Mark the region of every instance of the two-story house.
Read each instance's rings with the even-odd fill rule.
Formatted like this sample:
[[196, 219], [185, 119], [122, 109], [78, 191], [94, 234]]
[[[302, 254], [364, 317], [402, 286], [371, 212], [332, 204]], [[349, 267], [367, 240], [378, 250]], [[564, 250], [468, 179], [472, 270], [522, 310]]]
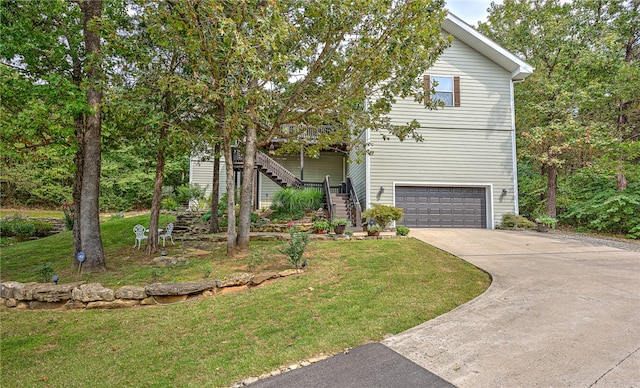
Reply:
[[[449, 14], [442, 25], [443, 34], [453, 36], [453, 43], [424, 75], [425, 89], [435, 85], [436, 93], [430, 98], [442, 100], [444, 106], [436, 110], [429, 110], [412, 99], [398, 99], [389, 115], [393, 123], [404, 124], [414, 119], [421, 125], [418, 131], [424, 138], [423, 142], [403, 141], [393, 138], [385, 141], [377, 131], [364, 130], [361, 136], [374, 152], [359, 163], [349, 163], [349, 148], [328, 150], [315, 160], [299, 155], [276, 156], [272, 158], [302, 181], [322, 182], [328, 175], [332, 186], [348, 181], [346, 193], [342, 196], [331, 195], [327, 202], [338, 202], [337, 211], [341, 211], [340, 202], [349, 201], [349, 191], [356, 195], [363, 209], [377, 203], [397, 206], [404, 210], [404, 215], [399, 224], [411, 227], [495, 228], [505, 213], [518, 213], [518, 197], [515, 142], [514, 83], [522, 81], [533, 72], [532, 67], [478, 32], [454, 15]], [[264, 178], [273, 173], [265, 166], [258, 181], [255, 201], [258, 208], [269, 205], [272, 194], [280, 188], [273, 180]], [[190, 182], [204, 186], [210, 185], [212, 180], [212, 162], [201, 162], [198, 156], [193, 156], [191, 162]], [[348, 215], [355, 221], [355, 212], [352, 208]]]

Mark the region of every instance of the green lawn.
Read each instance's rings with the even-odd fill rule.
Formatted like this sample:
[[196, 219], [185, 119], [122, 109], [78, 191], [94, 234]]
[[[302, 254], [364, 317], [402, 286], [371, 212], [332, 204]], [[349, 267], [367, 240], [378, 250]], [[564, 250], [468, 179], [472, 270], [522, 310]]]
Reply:
[[[306, 272], [245, 291], [165, 306], [98, 311], [27, 311], [0, 309], [1, 335], [1, 378], [5, 386], [201, 386], [228, 386], [249, 376], [255, 376], [313, 356], [334, 354], [346, 348], [380, 340], [387, 334], [398, 333], [450, 310], [482, 293], [490, 285], [488, 275], [465, 262], [414, 239], [311, 242], [305, 256], [309, 263]], [[146, 284], [153, 281], [148, 257], [133, 249], [132, 226], [140, 219], [125, 219], [103, 223], [108, 272], [85, 280], [99, 281], [108, 286]], [[285, 266], [283, 256], [277, 252], [278, 243], [252, 243], [253, 252], [231, 260], [224, 255], [223, 244], [184, 267], [173, 268], [160, 275], [163, 281], [197, 279], [205, 276], [218, 277], [225, 273]], [[29, 280], [25, 274], [43, 258], [59, 263], [69, 262], [70, 235], [61, 235], [1, 249], [2, 280]], [[179, 244], [174, 252], [188, 251]]]

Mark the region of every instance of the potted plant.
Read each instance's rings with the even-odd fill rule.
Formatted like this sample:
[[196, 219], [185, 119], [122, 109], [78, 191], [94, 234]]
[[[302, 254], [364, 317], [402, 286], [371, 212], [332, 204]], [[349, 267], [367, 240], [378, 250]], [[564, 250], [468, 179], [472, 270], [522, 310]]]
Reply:
[[538, 216], [535, 220], [537, 229], [539, 232], [547, 232], [551, 229], [555, 229], [557, 223], [557, 219], [549, 216], [547, 215], [543, 215], [539, 217]]
[[317, 221], [313, 223], [313, 227], [316, 233], [321, 234], [323, 234], [327, 232], [330, 228], [330, 223], [327, 221]]
[[369, 237], [370, 236], [379, 236], [381, 231], [382, 231], [382, 227], [378, 225], [372, 225], [374, 226], [369, 226], [367, 232]]
[[347, 226], [350, 225], [350, 221], [346, 219], [341, 218], [337, 218], [333, 220], [332, 220], [331, 224], [332, 224], [335, 234], [339, 235], [343, 234]]

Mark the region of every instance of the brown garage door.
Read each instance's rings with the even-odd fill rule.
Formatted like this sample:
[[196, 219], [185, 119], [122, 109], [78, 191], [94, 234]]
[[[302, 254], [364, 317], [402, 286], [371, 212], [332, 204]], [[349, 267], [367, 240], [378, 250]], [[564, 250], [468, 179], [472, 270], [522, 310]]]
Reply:
[[408, 227], [457, 228], [487, 228], [486, 213], [486, 188], [470, 187], [438, 187], [416, 186], [397, 186], [395, 192], [396, 206], [404, 209], [403, 218], [399, 223]]

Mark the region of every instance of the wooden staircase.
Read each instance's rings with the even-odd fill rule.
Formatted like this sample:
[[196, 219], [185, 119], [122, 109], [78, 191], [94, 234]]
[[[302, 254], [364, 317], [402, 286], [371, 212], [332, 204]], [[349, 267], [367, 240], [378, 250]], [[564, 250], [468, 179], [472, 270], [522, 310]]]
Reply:
[[349, 201], [347, 193], [330, 193], [331, 199], [334, 209], [332, 216], [333, 219], [337, 218], [346, 219], [350, 219], [349, 208]]
[[[255, 167], [266, 176], [281, 187], [289, 187], [300, 188], [304, 187], [315, 188], [323, 191], [326, 207], [329, 212], [329, 219], [342, 218], [350, 220], [353, 226], [360, 226], [361, 222], [361, 208], [356, 194], [353, 188], [350, 178], [339, 186], [330, 186], [328, 175], [323, 182], [305, 182], [296, 177], [295, 175], [263, 152], [257, 151], [255, 163]], [[242, 170], [244, 166], [243, 154], [233, 149], [233, 164], [235, 170]]]
[[[255, 167], [266, 176], [281, 187], [290, 187], [299, 188], [303, 186], [303, 182], [292, 173], [267, 155], [257, 150], [256, 156]], [[243, 170], [243, 156], [235, 150], [233, 152], [233, 161], [234, 169], [239, 170]]]

